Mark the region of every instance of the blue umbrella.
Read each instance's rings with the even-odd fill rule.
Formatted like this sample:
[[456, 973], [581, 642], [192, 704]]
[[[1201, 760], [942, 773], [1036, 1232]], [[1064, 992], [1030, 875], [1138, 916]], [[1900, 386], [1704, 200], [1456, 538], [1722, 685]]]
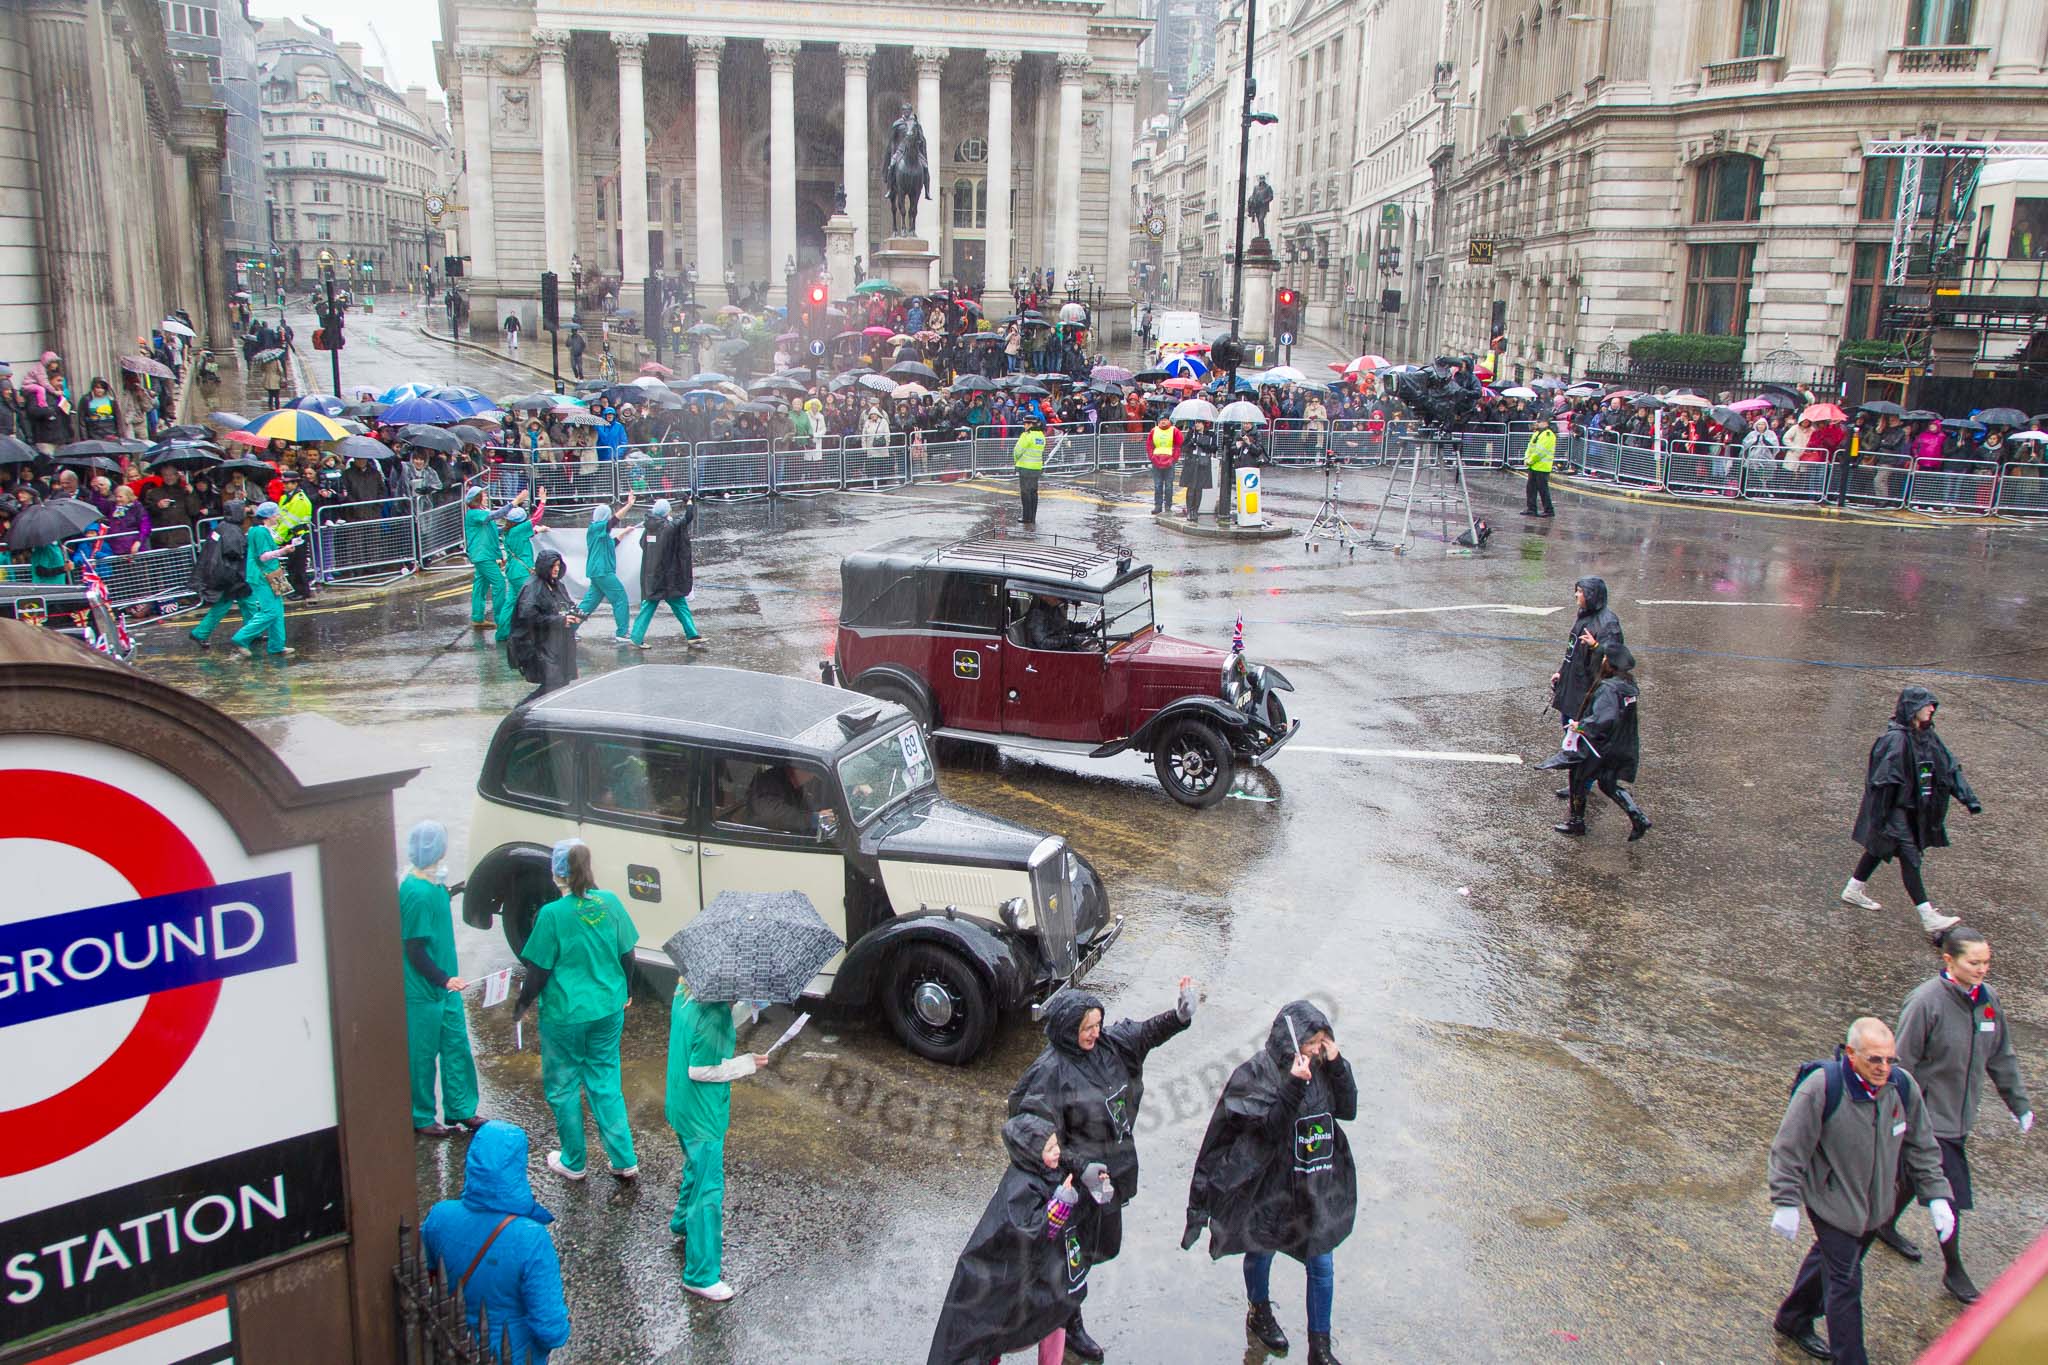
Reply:
[[283, 405], [288, 408], [315, 411], [331, 417], [341, 417], [347, 405], [342, 399], [328, 394], [314, 393], [300, 396]]
[[1162, 367], [1170, 376], [1200, 379], [1208, 376], [1209, 368], [1208, 363], [1196, 356], [1188, 355], [1179, 355], [1167, 360]]
[[382, 424], [392, 426], [415, 424], [441, 425], [459, 422], [467, 413], [458, 411], [448, 404], [435, 399], [415, 396], [392, 402], [379, 419]]
[[423, 396], [429, 393], [435, 386], [422, 383], [404, 383], [388, 389], [378, 396], [378, 401], [388, 404]]
[[431, 400], [445, 403], [463, 417], [491, 410], [495, 406], [493, 401], [475, 389], [461, 386], [443, 386], [432, 390], [422, 396]]
[[714, 372], [702, 372], [675, 382], [681, 385], [699, 387], [732, 382], [731, 377], [725, 374]]
[[[1253, 383], [1239, 375], [1236, 379], [1235, 385], [1232, 391], [1238, 393], [1253, 393], [1257, 391]], [[1226, 377], [1218, 374], [1207, 387], [1219, 392], [1225, 387]]]

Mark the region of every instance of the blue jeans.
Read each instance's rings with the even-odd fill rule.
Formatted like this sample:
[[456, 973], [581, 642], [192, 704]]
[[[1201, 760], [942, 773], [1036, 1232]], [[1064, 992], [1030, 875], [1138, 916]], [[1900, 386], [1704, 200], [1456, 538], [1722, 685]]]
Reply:
[[1170, 465], [1164, 468], [1153, 467], [1153, 511], [1155, 515], [1163, 515], [1171, 509], [1173, 498], [1173, 484], [1174, 466]]
[[[1323, 1253], [1307, 1259], [1307, 1308], [1308, 1330], [1315, 1334], [1330, 1333], [1334, 1291], [1334, 1265], [1331, 1253]], [[1274, 1253], [1245, 1253], [1243, 1270], [1248, 1300], [1254, 1303], [1270, 1302], [1270, 1272], [1274, 1257]]]

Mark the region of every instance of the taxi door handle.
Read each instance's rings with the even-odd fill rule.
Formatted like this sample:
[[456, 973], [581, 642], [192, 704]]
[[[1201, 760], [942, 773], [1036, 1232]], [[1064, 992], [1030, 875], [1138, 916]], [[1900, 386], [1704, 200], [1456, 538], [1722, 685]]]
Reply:
[[697, 853], [697, 846], [693, 843], [671, 843], [672, 850], [687, 856]]
[[1035, 665], [1027, 664], [1025, 668], [1025, 672], [1035, 674], [1039, 671], [1035, 667]]
[[724, 850], [711, 847], [702, 847], [701, 852], [702, 856], [709, 857], [724, 856]]

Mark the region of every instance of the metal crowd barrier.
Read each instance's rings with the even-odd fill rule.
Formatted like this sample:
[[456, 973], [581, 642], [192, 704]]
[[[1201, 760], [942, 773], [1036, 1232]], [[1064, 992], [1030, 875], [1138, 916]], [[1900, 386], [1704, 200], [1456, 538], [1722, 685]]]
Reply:
[[328, 505], [316, 511], [312, 532], [312, 559], [317, 580], [322, 583], [347, 582], [365, 586], [392, 581], [416, 571], [420, 558], [418, 519], [408, 511], [395, 515], [349, 516], [353, 512], [382, 513], [394, 503], [387, 498], [371, 502]]

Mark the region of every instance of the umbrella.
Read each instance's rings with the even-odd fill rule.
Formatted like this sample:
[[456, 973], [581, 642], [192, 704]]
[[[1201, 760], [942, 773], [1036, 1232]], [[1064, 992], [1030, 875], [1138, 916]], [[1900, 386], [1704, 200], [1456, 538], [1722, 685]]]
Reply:
[[1275, 383], [1282, 384], [1302, 384], [1308, 381], [1304, 373], [1294, 367], [1282, 365], [1267, 370], [1259, 376], [1257, 382], [1261, 384]]
[[423, 396], [427, 400], [443, 403], [455, 412], [459, 418], [472, 416], [478, 413], [492, 410], [495, 406], [492, 400], [475, 389], [456, 386], [449, 386], [436, 389]]
[[268, 448], [268, 440], [245, 429], [238, 429], [222, 432], [220, 437], [222, 441], [255, 448]]
[[1372, 354], [1365, 354], [1344, 365], [1342, 372], [1347, 375], [1356, 376], [1393, 367], [1393, 363], [1384, 357]]
[[736, 411], [762, 415], [779, 413], [784, 410], [781, 404], [774, 401], [763, 400], [743, 402], [737, 405]]
[[6, 542], [9, 549], [28, 550], [63, 542], [80, 534], [101, 519], [99, 511], [91, 504], [74, 498], [63, 498], [31, 505], [14, 517]]
[[864, 388], [884, 394], [892, 393], [897, 386], [896, 381], [885, 376], [869, 374], [859, 378], [858, 383]]
[[1905, 410], [1899, 405], [1885, 400], [1876, 400], [1863, 403], [1858, 408], [1859, 412], [1882, 416], [1904, 417]]
[[1671, 405], [1664, 399], [1651, 394], [1634, 394], [1627, 400], [1631, 406], [1638, 407], [1653, 411], [1664, 409]]
[[1982, 424], [1974, 420], [1965, 418], [1951, 418], [1942, 420], [1940, 424], [1943, 428], [1958, 432], [1978, 432], [1983, 430]]
[[1605, 391], [1604, 386], [1596, 382], [1587, 381], [1573, 384], [1564, 390], [1568, 397], [1601, 397]]
[[118, 462], [104, 455], [73, 454], [68, 456], [61, 453], [55, 457], [55, 464], [62, 467], [95, 471], [111, 475], [121, 475], [122, 469]]
[[1531, 380], [1529, 387], [1539, 390], [1560, 390], [1566, 387], [1565, 382], [1548, 376]]
[[2000, 426], [2012, 428], [2019, 428], [2027, 426], [2029, 422], [2028, 417], [2017, 409], [2006, 407], [1997, 407], [1974, 414], [1977, 421], [1987, 426]]
[[889, 367], [887, 374], [903, 379], [915, 380], [921, 379], [937, 383], [937, 373], [930, 365], [916, 361], [904, 361]]
[[628, 386], [645, 390], [652, 389], [667, 388], [666, 382], [660, 377], [643, 373], [640, 377], [628, 382]]
[[572, 426], [578, 425], [591, 426], [603, 425], [602, 420], [584, 409], [569, 409], [555, 413], [555, 420], [561, 424]]
[[644, 376], [653, 376], [665, 379], [673, 377], [673, 372], [670, 368], [653, 361], [642, 362], [639, 373]]
[[994, 383], [985, 377], [977, 374], [966, 374], [958, 377], [950, 386], [952, 392], [985, 392], [994, 391], [995, 387]]
[[1149, 369], [1135, 373], [1132, 377], [1135, 382], [1144, 383], [1157, 383], [1170, 377], [1167, 371], [1160, 369]]
[[123, 443], [106, 440], [83, 440], [58, 447], [55, 453], [57, 461], [62, 464], [71, 460], [110, 456], [124, 453], [128, 447]]
[[1091, 371], [1091, 378], [1100, 381], [1122, 383], [1133, 381], [1134, 376], [1133, 371], [1112, 365], [1097, 365]]
[[903, 292], [899, 287], [886, 279], [867, 279], [854, 287], [853, 293], [860, 295], [868, 295], [884, 293], [899, 294]]
[[785, 343], [802, 339], [802, 334], [794, 329], [777, 334], [774, 339], [777, 343]]
[[728, 304], [716, 309], [716, 316], [728, 318], [745, 316], [744, 311], [735, 305]]
[[388, 388], [377, 396], [379, 401], [388, 404], [394, 404], [402, 401], [427, 395], [436, 386], [419, 383], [407, 383]]
[[748, 387], [750, 392], [778, 392], [794, 395], [804, 395], [807, 391], [807, 386], [801, 382], [791, 378], [780, 376], [773, 376], [757, 381]]
[[1189, 377], [1176, 377], [1164, 381], [1161, 386], [1166, 389], [1181, 392], [1192, 392], [1200, 389], [1201, 385], [1199, 380]]
[[481, 430], [474, 426], [466, 424], [458, 424], [447, 429], [449, 434], [455, 437], [463, 444], [481, 448], [487, 444], [489, 439]]
[[1760, 392], [1759, 398], [1774, 409], [1789, 412], [1798, 412], [1804, 402], [1775, 391]]
[[2048, 442], [2048, 432], [2032, 430], [2024, 430], [2011, 433], [2008, 439], [2013, 442]]
[[1206, 361], [1192, 355], [1180, 355], [1167, 360], [1162, 367], [1170, 374], [1176, 377], [1188, 377], [1199, 379], [1207, 376], [1210, 367]]
[[121, 369], [128, 372], [164, 379], [175, 379], [175, 373], [172, 369], [153, 359], [143, 356], [132, 355], [120, 357], [119, 364]]
[[503, 407], [509, 411], [538, 412], [550, 410], [557, 404], [558, 395], [537, 393], [523, 395], [504, 401]]
[[1081, 324], [1087, 319], [1087, 309], [1078, 302], [1069, 302], [1061, 305], [1058, 314], [1059, 321], [1063, 324]]
[[267, 363], [284, 358], [285, 352], [282, 348], [273, 347], [260, 350], [253, 353], [250, 360], [255, 363]]
[[1729, 405], [1730, 409], [1736, 413], [1745, 415], [1760, 411], [1771, 410], [1774, 405], [1767, 399], [1758, 397], [1739, 400]]
[[282, 409], [262, 416], [243, 427], [246, 433], [266, 439], [282, 439], [294, 443], [319, 443], [338, 439], [348, 434], [331, 418], [313, 411], [297, 409]]
[[166, 318], [157, 325], [159, 330], [188, 339], [195, 338], [196, 334], [193, 329], [177, 319]]
[[802, 892], [721, 892], [686, 926], [663, 944], [692, 996], [701, 1001], [723, 1003], [747, 999], [795, 1002], [822, 966], [845, 947]]
[[865, 378], [873, 376], [851, 373], [847, 373], [834, 378], [829, 385], [829, 391], [836, 393], [857, 385]]
[[722, 372], [699, 372], [679, 382], [686, 388], [706, 388], [720, 384], [732, 382], [730, 376]]
[[1500, 396], [1508, 398], [1523, 400], [1534, 400], [1539, 396], [1534, 389], [1523, 386], [1518, 386], [1500, 390]]
[[222, 463], [215, 472], [226, 474], [240, 474], [252, 476], [266, 481], [277, 476], [279, 470], [272, 463], [248, 457], [240, 457]]
[[1903, 414], [1904, 420], [1918, 422], [1938, 422], [1942, 420], [1941, 415], [1937, 412], [1925, 409], [1908, 410]]
[[863, 329], [861, 333], [862, 337], [886, 339], [894, 335], [893, 329], [877, 325]]
[[646, 406], [673, 410], [687, 405], [684, 396], [666, 388], [647, 390]]
[[380, 462], [397, 458], [396, 452], [383, 443], [366, 437], [352, 436], [344, 439], [334, 447], [334, 453], [345, 459], [363, 459]]
[[1045, 319], [1038, 312], [1026, 310], [1000, 318], [998, 324], [1005, 325], [1013, 322], [1028, 326], [1046, 326]]
[[1847, 415], [1840, 407], [1827, 403], [1816, 403], [1806, 407], [1801, 413], [1801, 420], [1816, 422], [1843, 422], [1847, 420]]
[[1169, 419], [1174, 422], [1191, 421], [1215, 421], [1218, 417], [1218, 411], [1214, 405], [1203, 399], [1187, 399], [1174, 406]]
[[338, 419], [338, 425], [350, 435], [360, 436], [367, 433], [368, 428], [363, 422], [351, 419]]
[[0, 436], [0, 467], [8, 466], [31, 465], [39, 458], [39, 453], [29, 444], [13, 436]]
[[466, 414], [445, 402], [420, 395], [392, 402], [381, 415], [383, 424], [396, 426], [420, 423], [438, 425], [450, 424], [460, 421]]
[[1050, 397], [1050, 390], [1038, 384], [1027, 382], [1015, 386], [1012, 392], [1020, 396], [1029, 397]]
[[897, 399], [916, 398], [930, 396], [930, 390], [921, 385], [914, 382], [906, 382], [895, 387], [891, 392], [890, 397]]
[[1265, 425], [1267, 419], [1262, 410], [1255, 404], [1240, 400], [1228, 404], [1219, 412], [1217, 420], [1228, 423]]
[[229, 429], [239, 429], [247, 425], [248, 417], [224, 410], [211, 413], [205, 420], [210, 427]]
[[1666, 395], [1666, 401], [1670, 406], [1703, 409], [1711, 408], [1712, 404], [1706, 399], [1690, 393], [1674, 393]]
[[194, 469], [209, 468], [222, 462], [222, 455], [197, 443], [186, 444], [181, 443], [164, 447], [161, 452], [149, 460], [146, 469], [151, 473], [170, 468]]
[[[1238, 375], [1233, 386], [1229, 386], [1231, 392], [1253, 394], [1257, 393], [1257, 387], [1251, 382]], [[1226, 375], [1216, 375], [1209, 381], [1209, 387], [1220, 393], [1226, 386]]]
[[313, 393], [299, 396], [284, 404], [284, 408], [316, 412], [329, 417], [339, 417], [345, 412], [347, 404], [339, 398], [328, 394]]
[[463, 441], [451, 431], [429, 426], [412, 426], [400, 431], [397, 439], [406, 444], [446, 453], [454, 453], [460, 449]]

